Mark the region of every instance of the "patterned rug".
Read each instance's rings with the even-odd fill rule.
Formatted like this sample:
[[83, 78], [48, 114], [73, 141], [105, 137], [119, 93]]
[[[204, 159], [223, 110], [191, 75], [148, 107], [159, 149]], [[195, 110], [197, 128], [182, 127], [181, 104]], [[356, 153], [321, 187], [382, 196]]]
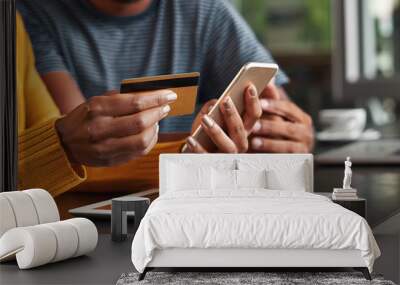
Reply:
[[278, 285], [318, 284], [325, 285], [356, 285], [360, 284], [377, 285], [395, 285], [395, 283], [383, 279], [383, 277], [378, 275], [372, 275], [373, 281], [366, 280], [361, 273], [357, 272], [267, 272], [179, 272], [148, 272], [144, 280], [138, 281], [139, 273], [133, 273], [123, 274], [117, 282], [117, 285], [131, 285], [138, 284], [142, 285], [151, 284], [164, 285], [162, 284], [180, 285], [189, 284], [238, 285], [255, 284]]

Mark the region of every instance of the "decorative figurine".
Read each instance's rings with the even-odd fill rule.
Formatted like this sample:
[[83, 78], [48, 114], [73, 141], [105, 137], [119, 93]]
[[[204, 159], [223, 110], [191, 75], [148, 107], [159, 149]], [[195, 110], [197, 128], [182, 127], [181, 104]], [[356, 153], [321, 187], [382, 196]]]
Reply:
[[344, 162], [345, 166], [344, 176], [343, 183], [343, 189], [352, 189], [351, 185], [352, 173], [352, 168], [351, 170], [352, 163], [350, 159], [350, 157], [347, 157], [346, 161]]
[[332, 195], [332, 199], [335, 200], [353, 200], [358, 198], [357, 193], [357, 189], [356, 189], [351, 186], [352, 174], [352, 168], [351, 170], [352, 165], [351, 158], [347, 157], [345, 163], [344, 161], [345, 166], [343, 183], [343, 187], [341, 188], [334, 188], [333, 194]]

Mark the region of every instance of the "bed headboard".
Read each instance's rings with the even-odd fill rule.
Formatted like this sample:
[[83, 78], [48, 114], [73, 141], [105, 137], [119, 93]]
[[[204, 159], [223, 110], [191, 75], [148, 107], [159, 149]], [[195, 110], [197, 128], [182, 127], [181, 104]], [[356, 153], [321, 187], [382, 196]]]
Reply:
[[211, 166], [216, 168], [233, 169], [240, 169], [244, 168], [249, 169], [273, 169], [281, 174], [285, 180], [295, 180], [299, 181], [297, 169], [301, 167], [303, 175], [305, 176], [300, 183], [305, 185], [298, 185], [308, 192], [313, 192], [313, 154], [161, 154], [159, 162], [159, 189], [160, 195], [166, 193], [169, 178], [168, 171], [170, 163], [184, 165], [190, 168], [190, 166]]

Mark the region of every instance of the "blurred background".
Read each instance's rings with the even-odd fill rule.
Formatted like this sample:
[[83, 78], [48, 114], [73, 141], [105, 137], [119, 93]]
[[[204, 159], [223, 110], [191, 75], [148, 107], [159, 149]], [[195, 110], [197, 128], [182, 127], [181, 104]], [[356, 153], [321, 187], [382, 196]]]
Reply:
[[399, 120], [400, 82], [400, 0], [282, 0], [276, 1], [254, 0], [232, 0], [234, 4], [247, 21], [260, 41], [269, 48], [279, 65], [289, 76], [291, 81], [286, 88], [292, 99], [313, 116], [316, 127], [315, 171], [314, 176], [317, 191], [329, 192], [340, 183], [343, 176], [343, 162], [346, 156], [351, 156], [353, 161], [353, 182], [358, 191], [359, 196], [367, 199], [367, 220], [372, 227], [383, 255], [376, 262], [375, 271], [396, 282], [400, 281], [400, 128]]
[[269, 48], [282, 69], [289, 75], [291, 82], [287, 87], [292, 98], [315, 117], [319, 108], [330, 103], [331, 95], [331, 73], [332, 37], [331, 10], [331, 0], [287, 0], [273, 1], [255, 0], [251, 1], [237, 0], [234, 3], [252, 28], [259, 40]]
[[[386, 119], [372, 123], [384, 124], [396, 120], [397, 101], [400, 95], [400, 82], [399, 78], [400, 64], [400, 0], [355, 0], [341, 1], [319, 0], [286, 0], [274, 1], [254, 0], [250, 1], [232, 0], [233, 3], [248, 22], [260, 41], [271, 50], [278, 63], [290, 76], [291, 82], [287, 87], [292, 98], [311, 114], [318, 125], [318, 112], [322, 109], [336, 107], [346, 108], [359, 107], [367, 108], [370, 113], [368, 120], [381, 116]], [[375, 106], [381, 114], [370, 114], [375, 111]]]

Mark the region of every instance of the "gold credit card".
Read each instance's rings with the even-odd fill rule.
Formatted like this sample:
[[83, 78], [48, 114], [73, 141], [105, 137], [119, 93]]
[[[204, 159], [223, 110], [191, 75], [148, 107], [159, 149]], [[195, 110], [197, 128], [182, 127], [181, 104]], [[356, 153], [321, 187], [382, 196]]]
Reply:
[[168, 117], [192, 114], [195, 109], [199, 79], [200, 74], [197, 72], [187, 73], [164, 75], [144, 77], [138, 78], [126, 79], [121, 82], [120, 93], [130, 93], [150, 91], [164, 89], [171, 90], [177, 94], [177, 100], [170, 104], [171, 110], [168, 115]]

